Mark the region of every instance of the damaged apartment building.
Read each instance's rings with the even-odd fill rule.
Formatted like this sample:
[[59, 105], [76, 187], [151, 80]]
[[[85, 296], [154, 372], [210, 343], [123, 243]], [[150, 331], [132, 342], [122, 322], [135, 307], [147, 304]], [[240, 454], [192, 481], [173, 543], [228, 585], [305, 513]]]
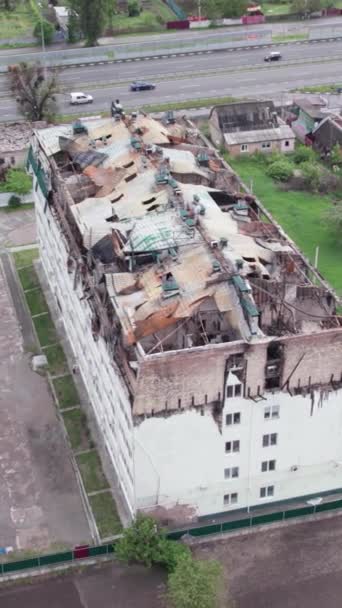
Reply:
[[139, 509], [159, 515], [165, 521], [181, 523], [205, 516], [301, 497], [321, 496], [342, 488], [342, 329], [333, 292], [251, 194], [246, 193], [236, 176], [187, 121], [170, 124], [139, 113], [122, 119], [85, 119], [72, 125], [53, 127], [35, 132], [28, 160], [33, 175], [41, 261], [87, 391], [99, 433], [99, 446], [114, 489], [120, 491], [126, 510], [131, 516]]

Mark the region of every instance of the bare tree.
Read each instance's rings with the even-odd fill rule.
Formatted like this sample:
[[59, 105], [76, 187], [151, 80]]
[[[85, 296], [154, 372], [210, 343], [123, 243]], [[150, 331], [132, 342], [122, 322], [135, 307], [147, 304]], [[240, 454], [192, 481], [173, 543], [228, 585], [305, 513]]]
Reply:
[[57, 111], [56, 95], [59, 90], [57, 70], [46, 70], [40, 63], [28, 64], [24, 62], [17, 65], [9, 66], [8, 73], [11, 90], [16, 99], [20, 111], [28, 120], [37, 121], [44, 119], [51, 119]]

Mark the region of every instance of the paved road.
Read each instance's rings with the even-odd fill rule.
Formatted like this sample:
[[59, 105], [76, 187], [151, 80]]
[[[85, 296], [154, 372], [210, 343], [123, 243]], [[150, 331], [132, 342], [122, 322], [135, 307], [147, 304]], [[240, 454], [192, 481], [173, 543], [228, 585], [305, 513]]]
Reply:
[[[145, 104], [167, 103], [209, 97], [261, 95], [277, 93], [306, 85], [341, 82], [340, 63], [342, 56], [342, 41], [337, 42], [302, 45], [291, 44], [283, 48], [283, 61], [277, 64], [265, 64], [263, 57], [267, 51], [264, 47], [243, 51], [226, 52], [161, 59], [134, 61], [128, 63], [74, 68], [61, 71], [60, 78], [65, 94], [59, 96], [60, 113], [79, 114], [86, 111], [94, 113], [108, 109], [110, 100], [118, 97], [128, 107], [140, 107]], [[0, 99], [0, 115], [3, 120], [10, 120], [17, 115], [15, 104], [7, 88], [5, 76], [0, 79], [0, 90], [4, 94]], [[67, 93], [72, 90], [83, 90], [93, 95], [95, 101], [92, 106], [70, 107]], [[157, 87], [156, 91], [135, 92], [129, 92], [129, 82], [137, 78], [156, 81]]]
[[[227, 33], [239, 32], [240, 33], [249, 33], [253, 29], [258, 29], [258, 31], [272, 30], [273, 34], [290, 34], [296, 31], [304, 31], [315, 30], [326, 27], [342, 25], [342, 17], [329, 17], [302, 21], [294, 21], [274, 23], [257, 24], [246, 27], [240, 25], [220, 28], [217, 30], [185, 30], [180, 33], [177, 30], [152, 34], [148, 33], [137, 35], [124, 35], [112, 37], [104, 37], [99, 39], [99, 45], [110, 45], [114, 47], [120, 44], [128, 42], [133, 43], [164, 41], [168, 39], [175, 41], [178, 39], [183, 42], [185, 37], [193, 39], [201, 39], [214, 36], [219, 37]], [[29, 47], [18, 49], [0, 49], [0, 56], [14, 56], [19, 53], [37, 53], [41, 52], [41, 47]], [[54, 44], [49, 47], [49, 50], [55, 50], [76, 48], [81, 45], [76, 44], [74, 45]], [[92, 49], [89, 49], [90, 54]]]

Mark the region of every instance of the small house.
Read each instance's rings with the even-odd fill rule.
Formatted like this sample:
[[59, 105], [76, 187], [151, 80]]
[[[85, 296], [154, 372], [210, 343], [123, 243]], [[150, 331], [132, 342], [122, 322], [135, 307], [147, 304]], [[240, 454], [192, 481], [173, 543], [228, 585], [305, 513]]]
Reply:
[[223, 146], [234, 156], [245, 153], [263, 152], [265, 153], [277, 151], [286, 153], [294, 150], [295, 136], [291, 128], [278, 116], [272, 101], [249, 101], [213, 106], [209, 118], [209, 124], [211, 139], [216, 146]]

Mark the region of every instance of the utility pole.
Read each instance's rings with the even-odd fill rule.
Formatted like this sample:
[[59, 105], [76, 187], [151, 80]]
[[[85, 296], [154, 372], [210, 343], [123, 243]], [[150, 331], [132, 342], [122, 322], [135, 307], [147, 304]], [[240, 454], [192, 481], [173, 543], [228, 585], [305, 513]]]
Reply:
[[201, 0], [198, 0], [198, 19], [201, 20]]
[[43, 68], [44, 78], [46, 78], [46, 71], [45, 42], [44, 31], [43, 22], [42, 11], [41, 13], [42, 6], [41, 2], [38, 2], [39, 12], [40, 17], [41, 35], [42, 44], [43, 64]]

